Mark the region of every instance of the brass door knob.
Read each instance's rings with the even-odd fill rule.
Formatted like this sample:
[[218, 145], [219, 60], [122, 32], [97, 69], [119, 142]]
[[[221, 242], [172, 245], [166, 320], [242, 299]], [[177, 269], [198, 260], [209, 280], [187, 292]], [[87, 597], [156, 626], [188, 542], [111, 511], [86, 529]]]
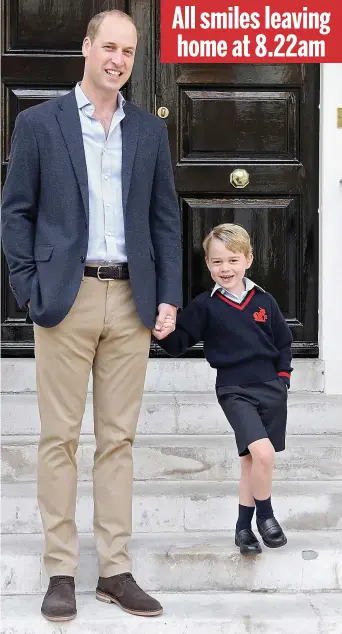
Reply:
[[249, 176], [248, 172], [244, 169], [242, 169], [238, 168], [233, 171], [230, 176], [230, 183], [236, 188], [242, 188], [246, 187], [249, 183]]
[[159, 109], [158, 107], [157, 113], [158, 117], [159, 117], [163, 119], [167, 118], [169, 115], [169, 111], [167, 107], [163, 106], [162, 105]]

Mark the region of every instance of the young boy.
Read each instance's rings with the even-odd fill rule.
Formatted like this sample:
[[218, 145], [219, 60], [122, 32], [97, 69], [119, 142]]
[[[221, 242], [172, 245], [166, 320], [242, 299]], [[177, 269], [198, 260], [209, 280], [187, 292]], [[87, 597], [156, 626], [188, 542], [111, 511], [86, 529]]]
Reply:
[[[196, 297], [178, 316], [175, 331], [163, 339], [163, 329], [159, 334], [154, 332], [159, 344], [172, 356], [178, 356], [199, 341], [203, 341], [205, 357], [211, 366], [217, 370], [216, 391], [218, 401], [235, 433], [237, 447], [241, 462], [241, 476], [239, 488], [239, 514], [236, 526], [235, 542], [243, 555], [254, 555], [261, 552], [261, 546], [251, 527], [255, 506], [257, 527], [265, 545], [271, 548], [281, 547], [287, 543], [286, 536], [274, 516], [271, 501], [272, 476], [275, 452], [284, 451], [287, 413], [287, 390], [290, 385], [291, 369], [291, 332], [274, 298], [246, 277], [245, 272], [251, 265], [253, 257], [249, 234], [241, 227], [234, 224], [223, 224], [215, 227], [203, 242], [207, 265], [215, 285], [212, 291], [205, 292]], [[171, 326], [166, 320], [164, 329]]]

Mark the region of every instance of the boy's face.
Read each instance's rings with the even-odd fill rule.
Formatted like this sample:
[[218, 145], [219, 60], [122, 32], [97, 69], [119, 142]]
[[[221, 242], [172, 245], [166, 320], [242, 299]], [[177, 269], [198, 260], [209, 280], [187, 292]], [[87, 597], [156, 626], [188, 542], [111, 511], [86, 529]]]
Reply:
[[253, 258], [252, 255], [246, 256], [241, 252], [231, 252], [222, 241], [214, 237], [210, 242], [206, 262], [211, 274], [212, 279], [222, 287], [234, 294], [241, 294], [244, 289], [243, 278], [247, 269], [251, 266]]

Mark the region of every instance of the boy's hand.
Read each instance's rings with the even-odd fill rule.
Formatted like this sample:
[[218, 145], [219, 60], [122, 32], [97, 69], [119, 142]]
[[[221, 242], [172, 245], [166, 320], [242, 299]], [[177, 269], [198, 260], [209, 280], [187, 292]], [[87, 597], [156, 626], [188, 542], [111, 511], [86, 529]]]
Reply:
[[151, 331], [155, 338], [160, 340], [165, 338], [175, 330], [176, 319], [177, 311], [177, 307], [167, 304], [163, 303], [158, 306], [158, 311], [159, 313], [156, 321], [155, 328]]

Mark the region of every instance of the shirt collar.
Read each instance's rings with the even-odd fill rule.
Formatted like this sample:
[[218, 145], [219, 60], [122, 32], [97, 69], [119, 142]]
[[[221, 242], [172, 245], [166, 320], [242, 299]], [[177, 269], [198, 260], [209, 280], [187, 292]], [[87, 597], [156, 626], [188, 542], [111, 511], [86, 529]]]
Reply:
[[[245, 287], [245, 292], [247, 293], [255, 287], [264, 292], [266, 292], [262, 288], [253, 282], [253, 281], [246, 277], [244, 277], [243, 280]], [[223, 289], [220, 285], [216, 283], [211, 293], [211, 297], [212, 296], [216, 293], [216, 291]]]
[[[77, 82], [75, 89], [75, 95], [77, 103], [78, 109], [80, 110], [87, 106], [91, 105], [94, 111], [94, 106], [85, 94], [82, 89], [79, 82], [78, 84]], [[118, 110], [122, 110], [126, 102], [126, 101], [120, 92], [118, 94]]]

